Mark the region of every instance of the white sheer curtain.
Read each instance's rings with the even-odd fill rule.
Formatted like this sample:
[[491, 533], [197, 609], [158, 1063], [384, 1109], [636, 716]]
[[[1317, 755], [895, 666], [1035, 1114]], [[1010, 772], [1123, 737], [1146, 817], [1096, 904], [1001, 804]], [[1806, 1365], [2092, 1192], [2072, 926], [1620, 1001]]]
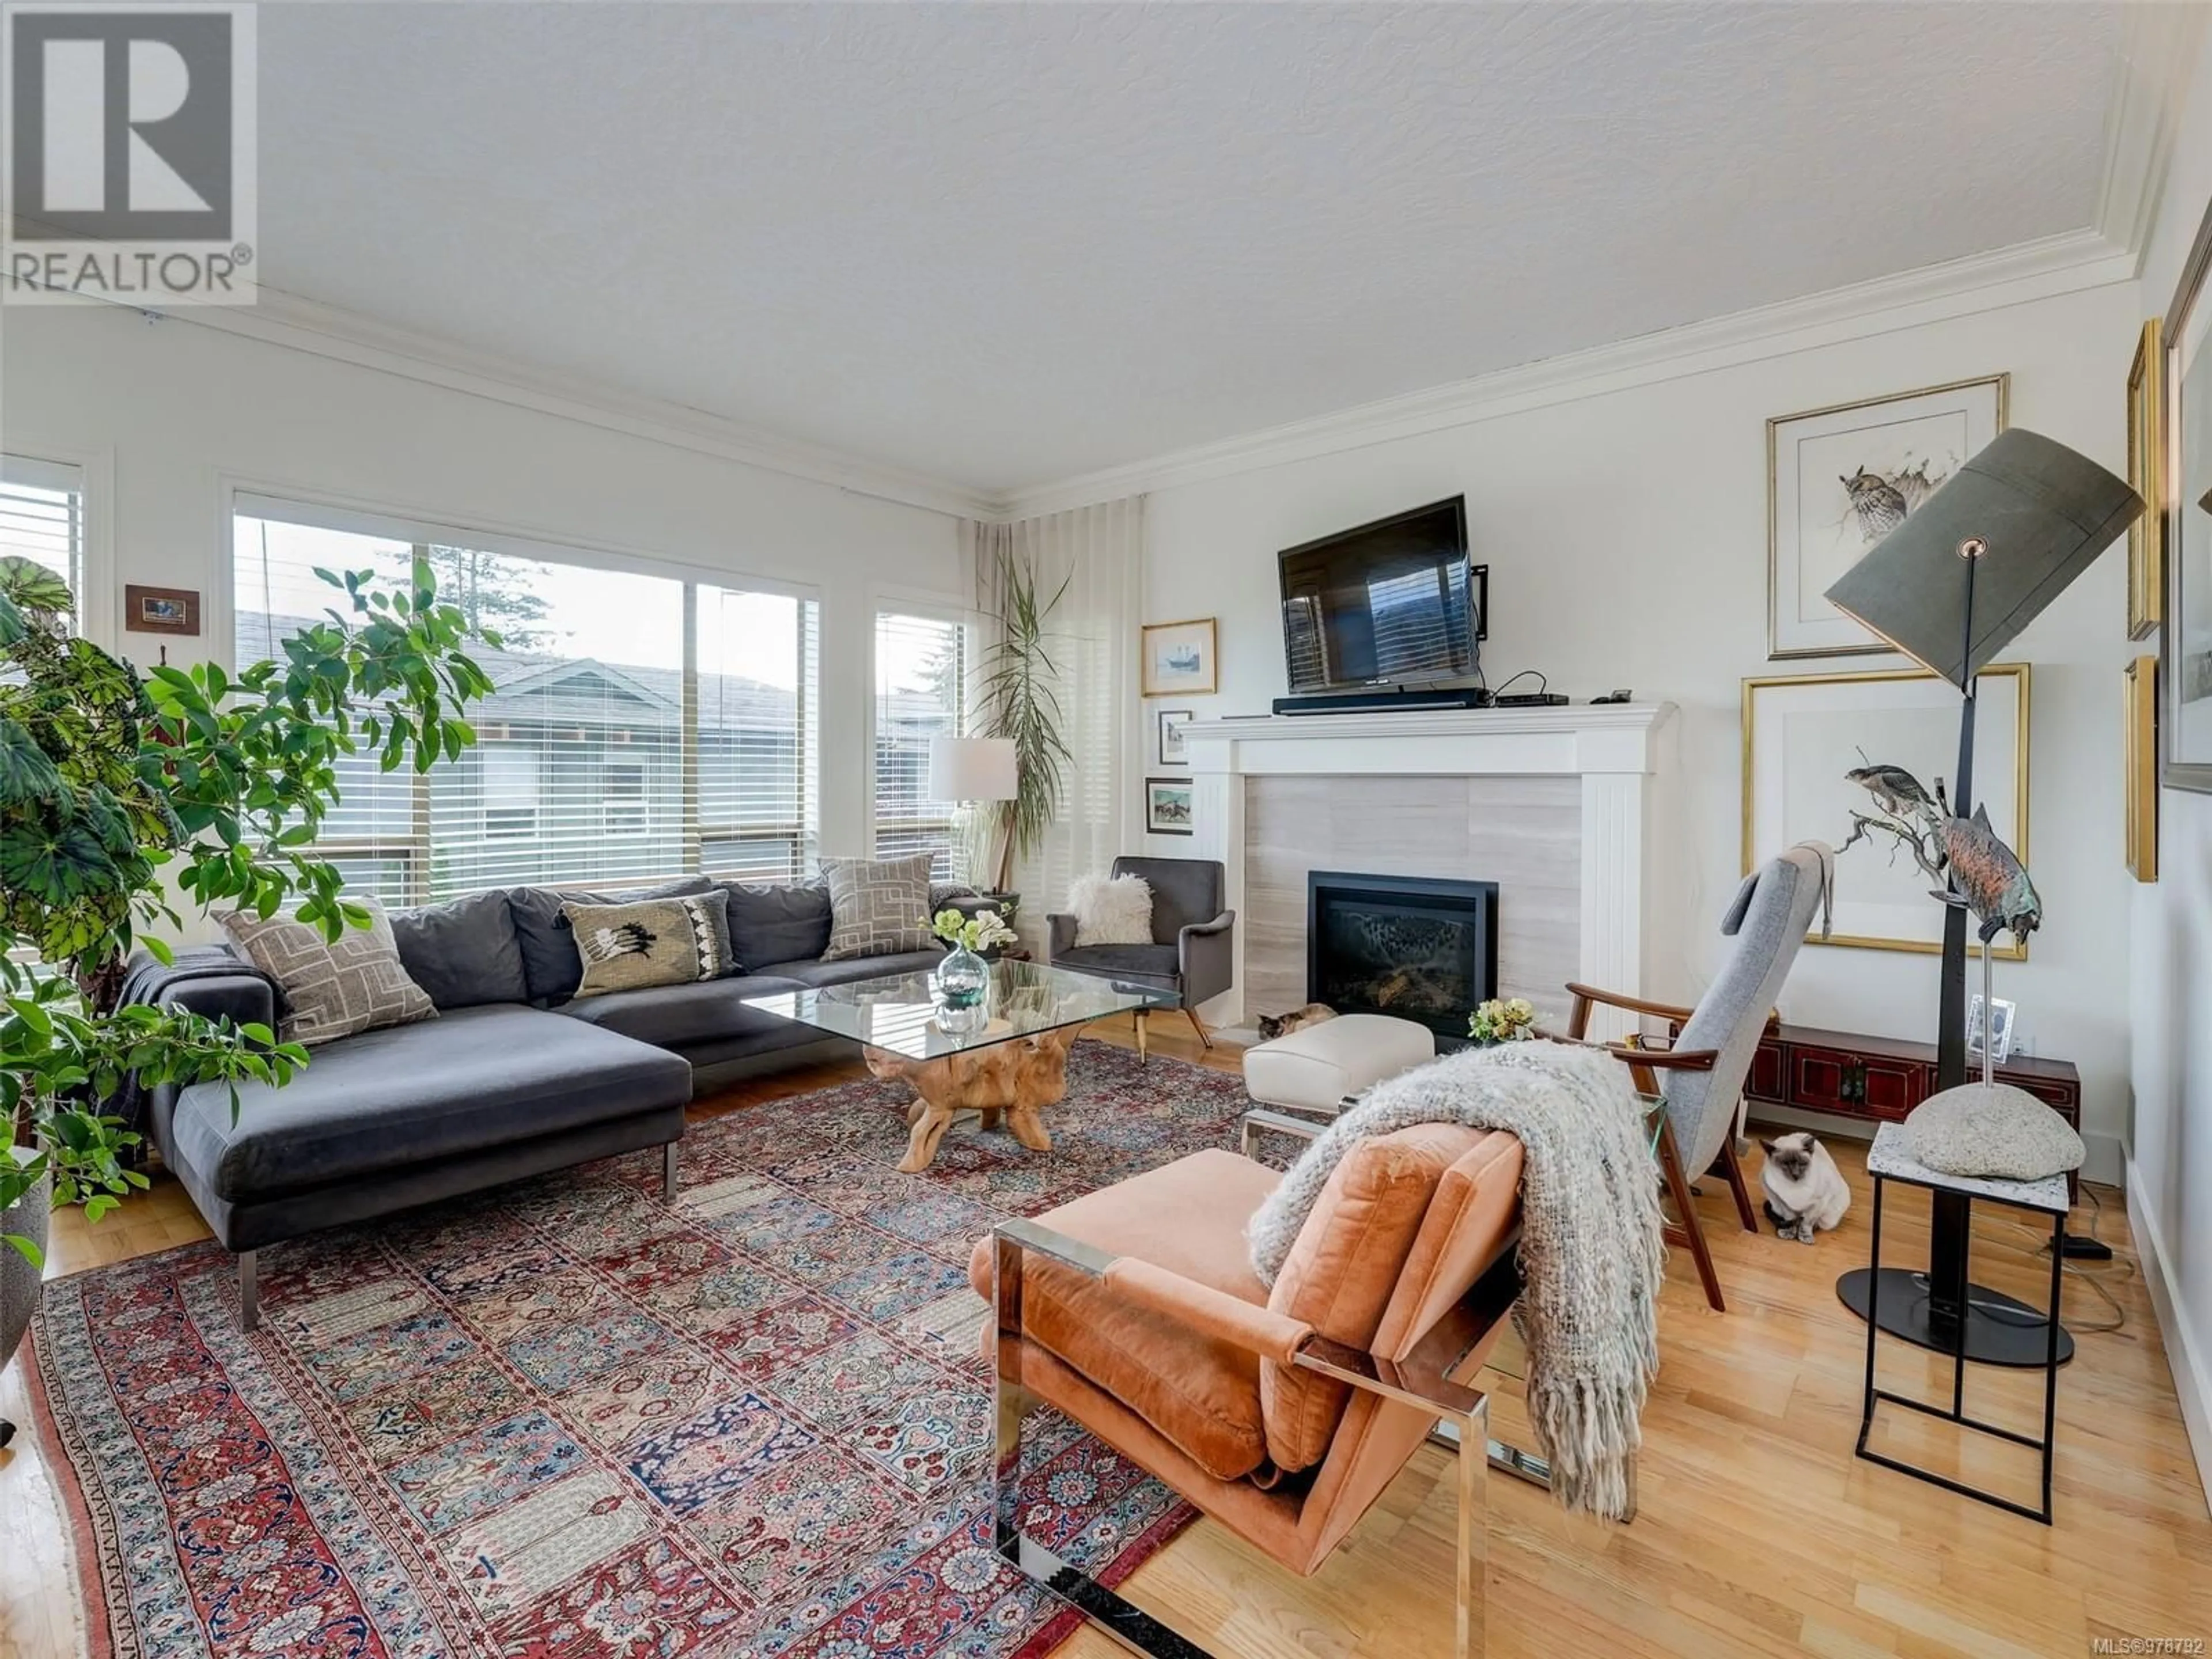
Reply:
[[1034, 578], [1040, 602], [1067, 585], [1047, 622], [1052, 657], [1060, 672], [1057, 692], [1062, 716], [1061, 734], [1072, 755], [1059, 811], [1042, 843], [1016, 865], [1015, 885], [1024, 896], [1019, 931], [1042, 937], [1044, 915], [1064, 905], [1071, 883], [1080, 874], [1103, 871], [1124, 848], [1138, 814], [1132, 764], [1138, 713], [1135, 644], [1141, 598], [1146, 500], [1139, 496], [1011, 523], [967, 525], [982, 629], [981, 660], [988, 662], [994, 632], [1000, 553], [1003, 550]]

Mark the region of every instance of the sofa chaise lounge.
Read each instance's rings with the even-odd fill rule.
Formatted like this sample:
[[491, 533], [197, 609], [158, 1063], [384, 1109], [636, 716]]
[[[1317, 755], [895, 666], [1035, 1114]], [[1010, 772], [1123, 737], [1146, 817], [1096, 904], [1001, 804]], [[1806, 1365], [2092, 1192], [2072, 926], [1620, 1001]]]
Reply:
[[[821, 886], [726, 884], [737, 976], [575, 999], [580, 961], [560, 912], [563, 897], [596, 902], [648, 894], [593, 895], [530, 887], [494, 890], [392, 918], [404, 965], [437, 1009], [437, 1018], [360, 1033], [314, 1048], [310, 1065], [283, 1089], [241, 1085], [236, 1114], [222, 1083], [150, 1091], [144, 1128], [221, 1243], [237, 1255], [241, 1326], [257, 1322], [256, 1251], [281, 1242], [604, 1157], [664, 1146], [663, 1193], [672, 1194], [685, 1106], [693, 1097], [745, 1074], [842, 1052], [850, 1046], [744, 1005], [746, 998], [929, 967], [939, 951], [823, 961], [831, 924], [829, 895]], [[227, 947], [184, 953], [171, 970], [139, 964], [139, 995], [206, 1015], [277, 1024], [276, 988]], [[717, 884], [697, 877], [651, 890], [651, 896], [705, 892]]]

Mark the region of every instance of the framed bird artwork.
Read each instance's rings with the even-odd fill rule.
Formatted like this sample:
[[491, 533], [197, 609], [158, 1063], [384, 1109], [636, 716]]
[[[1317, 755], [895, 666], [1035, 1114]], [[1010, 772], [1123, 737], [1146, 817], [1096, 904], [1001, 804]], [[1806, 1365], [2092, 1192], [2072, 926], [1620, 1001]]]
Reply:
[[1824, 597], [1830, 586], [2008, 423], [2008, 375], [2000, 374], [1772, 418], [1767, 423], [1769, 475], [1769, 657], [1772, 659], [1884, 652], [1890, 647]]
[[1743, 867], [1747, 873], [1765, 858], [1801, 840], [1820, 840], [1838, 849], [1832, 933], [1811, 944], [1931, 953], [1941, 951], [1946, 906], [1955, 901], [1970, 912], [1969, 953], [1988, 949], [1996, 960], [2023, 960], [2042, 918], [2041, 902], [2028, 875], [2030, 668], [2025, 664], [1992, 664], [1980, 672], [1973, 798], [1961, 804], [1954, 787], [1959, 691], [1948, 682], [1920, 669], [1822, 673], [1747, 679], [1742, 687]]

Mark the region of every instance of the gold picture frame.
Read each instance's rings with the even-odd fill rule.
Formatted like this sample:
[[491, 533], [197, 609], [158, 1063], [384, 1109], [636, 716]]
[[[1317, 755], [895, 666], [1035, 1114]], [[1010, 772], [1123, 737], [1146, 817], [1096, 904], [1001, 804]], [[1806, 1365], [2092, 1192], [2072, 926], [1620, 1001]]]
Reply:
[[1214, 695], [1218, 690], [1218, 619], [1209, 617], [1142, 625], [1140, 631], [1140, 693], [1142, 696]]
[[[1882, 491], [1873, 491], [1863, 511], [1843, 468], [1903, 489], [1905, 512], [2009, 424], [2009, 374], [1999, 373], [1770, 417], [1766, 423], [1769, 660], [1891, 653], [1893, 646], [1822, 599], [1827, 587], [1873, 542], [1854, 543], [1845, 526], [1855, 526], [1860, 538], [1876, 535], [1866, 520]], [[1940, 458], [1923, 446], [1940, 434], [1947, 446]]]
[[[1847, 770], [1872, 763], [1903, 765], [1929, 791], [1954, 773], [1961, 696], [1954, 684], [1925, 670], [1914, 668], [1749, 678], [1741, 682], [1741, 862], [1743, 874], [1799, 840], [1816, 839], [1842, 848], [1832, 935], [1808, 935], [1808, 944], [1938, 955], [1945, 908], [1926, 894], [1930, 884], [1903, 854], [1886, 864], [1887, 848], [1871, 842], [1849, 848], [1850, 812], [1871, 799], [1843, 777]], [[1980, 674], [1975, 804], [1989, 805], [1996, 830], [2027, 864], [2029, 859], [2031, 669], [2025, 662], [1990, 665]], [[2009, 935], [1990, 952], [1996, 960], [2026, 961], [2027, 945]], [[1969, 935], [1969, 955], [1983, 948]]]
[[2127, 380], [2127, 479], [2149, 508], [2130, 525], [2128, 539], [2127, 638], [2140, 641], [2160, 625], [2163, 613], [2165, 516], [2161, 509], [2165, 432], [2160, 319], [2154, 317], [2143, 324]]
[[2125, 838], [2128, 868], [2139, 883], [2155, 883], [2159, 878], [2159, 848], [2158, 655], [2146, 653], [2132, 660], [2125, 668]]
[[2153, 505], [2164, 517], [2164, 594], [2160, 639], [2161, 787], [2212, 793], [2212, 204], [2208, 204], [2160, 329], [2162, 414], [2160, 501]]

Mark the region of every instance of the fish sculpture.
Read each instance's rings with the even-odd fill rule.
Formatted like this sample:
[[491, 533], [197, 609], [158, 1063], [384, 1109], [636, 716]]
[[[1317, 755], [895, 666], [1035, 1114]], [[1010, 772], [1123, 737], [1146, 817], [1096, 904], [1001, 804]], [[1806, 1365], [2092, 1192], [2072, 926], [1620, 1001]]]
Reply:
[[1972, 818], [1952, 816], [1943, 821], [1942, 830], [1949, 874], [1955, 890], [1934, 892], [1932, 896], [1948, 904], [1964, 905], [1980, 922], [1978, 939], [1986, 946], [1999, 932], [2009, 931], [2019, 943], [2039, 927], [2043, 915], [2039, 897], [2028, 874], [2015, 854], [1994, 832], [1984, 807], [1978, 807]]

